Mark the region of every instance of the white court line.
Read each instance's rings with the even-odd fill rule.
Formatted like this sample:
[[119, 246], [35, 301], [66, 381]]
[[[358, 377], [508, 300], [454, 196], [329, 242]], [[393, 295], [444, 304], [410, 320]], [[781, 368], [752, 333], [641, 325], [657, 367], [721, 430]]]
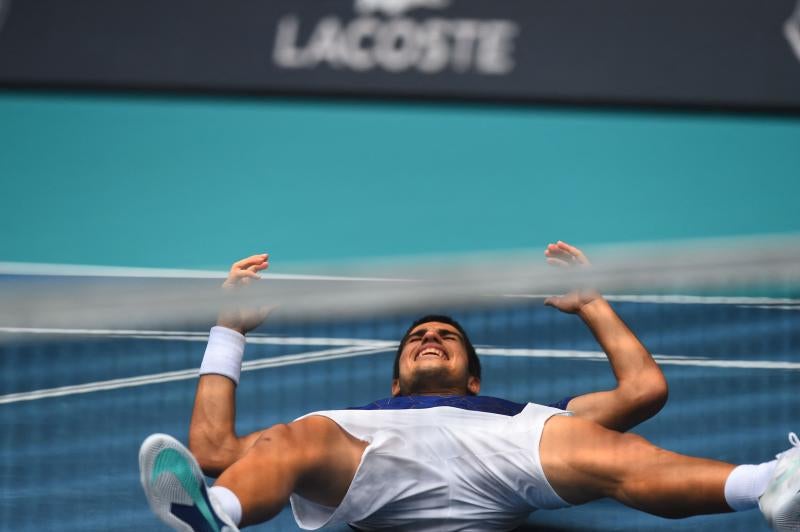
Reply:
[[738, 307], [747, 308], [767, 309], [774, 310], [800, 310], [800, 304], [784, 305], [776, 304], [778, 305], [737, 305]]
[[[740, 360], [718, 359], [713, 359], [705, 357], [696, 357], [654, 354], [653, 358], [661, 364], [668, 365], [695, 366], [729, 368], [766, 369], [800, 370], [800, 363], [784, 361]], [[608, 360], [604, 352], [594, 351], [536, 349], [477, 348], [478, 355], [540, 358], [581, 359], [603, 361]]]
[[[186, 331], [133, 330], [127, 329], [81, 329], [0, 327], [0, 333], [16, 334], [79, 336], [91, 336], [123, 338], [205, 342], [208, 340], [208, 332]], [[391, 341], [349, 338], [313, 337], [289, 337], [248, 334], [247, 339], [247, 344], [313, 346], [359, 346], [374, 347], [378, 346], [393, 347], [398, 346], [398, 341]]]
[[[108, 336], [122, 338], [173, 340], [182, 341], [207, 341], [208, 334], [204, 332], [113, 329], [65, 329], [0, 327], [0, 332], [23, 334]], [[260, 335], [249, 335], [247, 339], [248, 344], [332, 346], [396, 349], [398, 341], [353, 338], [279, 337]], [[673, 365], [758, 369], [783, 369], [796, 370], [800, 369], [800, 363], [783, 361], [712, 359], [708, 357], [696, 357], [656, 354], [652, 357], [662, 364]], [[494, 348], [490, 346], [476, 346], [480, 355], [540, 358], [564, 358], [569, 359], [606, 360], [606, 355], [600, 351], [592, 351], [549, 349]], [[274, 357], [262, 360], [292, 359], [290, 357], [300, 355], [288, 355], [284, 357]]]
[[[85, 393], [197, 378], [198, 370], [194, 369], [182, 370], [127, 378], [117, 379], [10, 394], [0, 396], [0, 404], [4, 404]], [[245, 362], [242, 367], [242, 371], [251, 371], [261, 369], [318, 362], [393, 351], [397, 343], [377, 340], [376, 344], [355, 346], [266, 358]], [[800, 370], [800, 363], [776, 361], [732, 360], [713, 359], [702, 357], [694, 357], [654, 354], [653, 358], [661, 364], [670, 365], [773, 370]], [[603, 361], [607, 360], [605, 353], [598, 351], [477, 347], [480, 356], [499, 356]]]
[[700, 304], [754, 306], [759, 305], [765, 308], [772, 308], [772, 305], [796, 305], [800, 304], [800, 299], [761, 297], [754, 297], [708, 296], [681, 295], [612, 295], [604, 297], [610, 301], [615, 302], [663, 303], [668, 304]]
[[[152, 384], [191, 379], [198, 377], [198, 368], [147, 375], [94, 382], [4, 395], [0, 397], [0, 404], [5, 404], [49, 398], [148, 385]], [[301, 364], [374, 354], [388, 351], [393, 348], [384, 346], [372, 347], [355, 347], [330, 349], [290, 355], [266, 358], [244, 362], [242, 366], [242, 372], [267, 368]]]

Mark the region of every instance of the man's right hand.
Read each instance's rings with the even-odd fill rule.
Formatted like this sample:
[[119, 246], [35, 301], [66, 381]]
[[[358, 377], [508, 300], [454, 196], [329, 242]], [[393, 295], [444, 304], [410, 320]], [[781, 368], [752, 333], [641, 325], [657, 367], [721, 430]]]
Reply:
[[[219, 314], [217, 325], [229, 328], [240, 333], [245, 334], [259, 326], [266, 318], [270, 311], [270, 307], [250, 308], [244, 308], [240, 305], [234, 303], [223, 307]], [[258, 254], [241, 260], [233, 264], [226, 280], [223, 284], [223, 289], [232, 293], [245, 287], [249, 284], [261, 278], [260, 272], [269, 268], [269, 254]]]
[[[588, 259], [581, 250], [562, 241], [548, 245], [544, 252], [548, 264], [561, 268], [582, 270], [587, 271], [591, 265]], [[599, 293], [591, 288], [582, 287], [574, 289], [565, 295], [549, 297], [544, 301], [545, 305], [552, 306], [565, 313], [578, 314], [587, 305], [601, 298]]]

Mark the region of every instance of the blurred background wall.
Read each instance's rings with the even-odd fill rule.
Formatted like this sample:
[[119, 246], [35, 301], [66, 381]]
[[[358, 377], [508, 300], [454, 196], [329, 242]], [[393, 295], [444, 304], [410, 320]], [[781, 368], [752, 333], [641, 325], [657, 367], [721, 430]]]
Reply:
[[266, 249], [273, 253], [274, 265], [329, 259], [533, 247], [558, 239], [589, 243], [798, 231], [800, 127], [800, 15], [795, 0], [774, 1], [636, 2], [631, 0], [536, 2], [458, 0], [286, 2], [138, 2], [1, 0], [0, 9], [0, 260], [166, 267], [222, 267], [235, 257]]
[[800, 119], [783, 117], [491, 106], [196, 98], [131, 97], [13, 92], [0, 94], [0, 170], [3, 182], [0, 206], [0, 260], [167, 267], [222, 267], [234, 257], [269, 249], [277, 270], [283, 263], [322, 259], [513, 248], [541, 247], [552, 239], [588, 243], [796, 231], [800, 230], [800, 171]]

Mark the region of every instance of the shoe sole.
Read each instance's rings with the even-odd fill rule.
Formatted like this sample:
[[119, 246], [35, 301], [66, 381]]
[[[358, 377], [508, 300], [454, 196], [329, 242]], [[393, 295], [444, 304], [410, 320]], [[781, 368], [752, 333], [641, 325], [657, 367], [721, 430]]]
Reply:
[[[205, 478], [196, 461], [182, 444], [174, 438], [165, 434], [152, 434], [142, 443], [139, 453], [140, 481], [151, 509], [163, 522], [175, 530], [182, 532], [193, 532], [197, 530], [226, 530], [235, 530], [219, 520], [208, 496], [205, 483]], [[176, 516], [175, 512], [185, 514], [181, 517]], [[194, 527], [186, 521], [194, 521]]]

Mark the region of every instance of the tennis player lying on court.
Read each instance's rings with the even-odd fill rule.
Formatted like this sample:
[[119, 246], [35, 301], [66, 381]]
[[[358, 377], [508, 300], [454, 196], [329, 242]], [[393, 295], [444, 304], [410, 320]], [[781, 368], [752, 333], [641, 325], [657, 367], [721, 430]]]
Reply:
[[[308, 530], [335, 523], [348, 523], [359, 530], [509, 530], [519, 525], [535, 509], [563, 508], [607, 496], [644, 512], [671, 518], [760, 508], [775, 530], [800, 531], [800, 442], [795, 434], [789, 435], [793, 447], [772, 461], [756, 465], [740, 465], [684, 456], [660, 449], [640, 437], [622, 432], [652, 415], [664, 404], [666, 389], [663, 377], [648, 353], [600, 295], [591, 291], [577, 291], [547, 300], [547, 304], [583, 318], [608, 355], [618, 381], [617, 389], [568, 399], [566, 409], [479, 396], [481, 367], [466, 333], [454, 320], [436, 315], [415, 321], [402, 339], [395, 363], [392, 397], [358, 409], [315, 412], [292, 422], [242, 437], [234, 434], [235, 390], [239, 377], [245, 334], [263, 320], [261, 313], [225, 312], [211, 334], [201, 370], [190, 431], [190, 451], [170, 436], [155, 434], [146, 439], [140, 450], [141, 481], [153, 511], [175, 530], [228, 531], [273, 518], [290, 500], [297, 523]], [[235, 263], [225, 285], [244, 285], [269, 265], [264, 254]], [[587, 262], [580, 250], [560, 242], [546, 248], [547, 261], [562, 266]], [[219, 479], [207, 490], [202, 471]]]

